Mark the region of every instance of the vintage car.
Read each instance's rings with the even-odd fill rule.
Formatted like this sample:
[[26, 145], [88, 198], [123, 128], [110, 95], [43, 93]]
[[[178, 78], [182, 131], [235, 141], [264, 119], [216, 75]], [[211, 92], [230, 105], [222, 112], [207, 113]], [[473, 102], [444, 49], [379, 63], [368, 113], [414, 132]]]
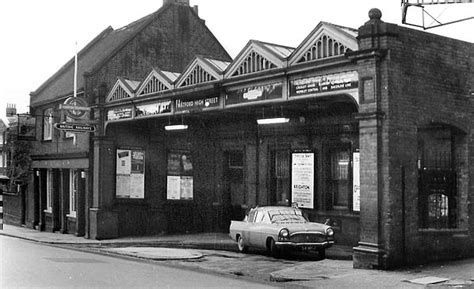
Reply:
[[271, 206], [265, 207], [258, 207], [251, 209], [246, 215], [244, 221], [231, 221], [229, 232], [231, 238], [236, 241], [240, 252], [245, 252], [251, 247], [266, 249], [274, 256], [279, 256], [283, 248], [286, 249], [294, 248], [306, 251], [317, 251], [321, 259], [325, 258], [325, 249], [331, 247], [335, 241], [334, 232], [331, 227], [321, 223], [309, 222], [300, 209], [295, 207]]

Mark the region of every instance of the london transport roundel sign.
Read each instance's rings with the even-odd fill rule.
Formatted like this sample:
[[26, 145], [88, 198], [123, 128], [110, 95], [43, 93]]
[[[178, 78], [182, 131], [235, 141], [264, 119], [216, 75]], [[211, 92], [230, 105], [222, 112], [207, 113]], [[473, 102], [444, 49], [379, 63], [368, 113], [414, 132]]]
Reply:
[[91, 110], [90, 109], [87, 103], [83, 98], [75, 97], [71, 97], [67, 99], [66, 99], [62, 107], [65, 111], [68, 116], [74, 119], [79, 119], [83, 117], [86, 113], [86, 112]]

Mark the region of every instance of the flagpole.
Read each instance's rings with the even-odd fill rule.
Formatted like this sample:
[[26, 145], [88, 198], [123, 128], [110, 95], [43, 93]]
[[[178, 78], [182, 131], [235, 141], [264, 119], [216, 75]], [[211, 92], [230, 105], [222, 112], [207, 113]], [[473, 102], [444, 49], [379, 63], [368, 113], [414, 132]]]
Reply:
[[[74, 100], [77, 96], [77, 40], [75, 43], [75, 49], [74, 66], [74, 85], [73, 90], [74, 88], [73, 94]], [[73, 138], [73, 144], [75, 147], [76, 143], [76, 134], [74, 133], [72, 134]]]
[[75, 43], [75, 50], [74, 67], [74, 89], [73, 94], [74, 98], [77, 97], [77, 40]]

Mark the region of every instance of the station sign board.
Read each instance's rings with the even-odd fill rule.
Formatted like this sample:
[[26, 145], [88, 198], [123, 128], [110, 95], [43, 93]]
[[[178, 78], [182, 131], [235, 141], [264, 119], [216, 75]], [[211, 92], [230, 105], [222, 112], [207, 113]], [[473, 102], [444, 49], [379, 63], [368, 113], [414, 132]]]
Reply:
[[212, 108], [219, 107], [220, 103], [220, 99], [219, 95], [214, 97], [204, 98], [200, 98], [191, 100], [181, 99], [176, 99], [175, 104], [175, 110], [178, 112], [191, 111], [195, 111], [204, 110]]
[[60, 122], [62, 123], [55, 123], [54, 126], [56, 129], [65, 131], [83, 133], [87, 133], [94, 132], [96, 129], [95, 125], [78, 123]]
[[344, 90], [354, 89], [358, 87], [358, 75], [356, 71], [349, 71], [340, 73], [312, 76], [301, 78], [291, 80], [289, 89], [290, 93], [290, 97], [296, 97], [329, 92], [335, 91]]
[[132, 107], [120, 107], [116, 108], [113, 108], [108, 110], [107, 113], [107, 121], [125, 119], [132, 118]]

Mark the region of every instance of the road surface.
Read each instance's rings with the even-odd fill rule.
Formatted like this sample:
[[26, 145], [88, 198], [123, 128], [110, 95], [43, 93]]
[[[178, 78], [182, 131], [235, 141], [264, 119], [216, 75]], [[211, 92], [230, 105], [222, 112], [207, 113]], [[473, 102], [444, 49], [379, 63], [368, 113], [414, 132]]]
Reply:
[[133, 288], [276, 288], [260, 283], [255, 283], [235, 278], [229, 278], [182, 269], [172, 268], [149, 262], [131, 260], [60, 248], [4, 236], [0, 236], [0, 256], [1, 260], [0, 277], [1, 281], [0, 288]]

